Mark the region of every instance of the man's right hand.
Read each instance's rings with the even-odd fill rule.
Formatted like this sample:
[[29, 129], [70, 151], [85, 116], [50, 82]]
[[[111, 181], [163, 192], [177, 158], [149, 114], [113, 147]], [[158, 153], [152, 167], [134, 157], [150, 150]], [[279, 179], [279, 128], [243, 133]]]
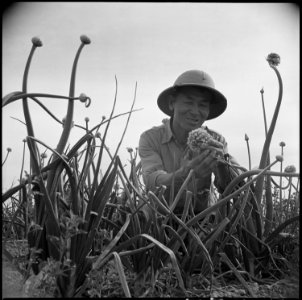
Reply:
[[213, 172], [215, 168], [217, 163], [218, 155], [220, 155], [223, 153], [221, 148], [216, 147], [218, 148], [212, 146], [207, 149], [203, 151], [197, 156], [191, 160], [187, 158], [184, 159], [184, 163], [182, 167], [181, 167], [179, 171], [179, 175], [183, 178], [187, 177], [188, 174], [191, 169], [193, 169], [197, 178], [206, 178]]

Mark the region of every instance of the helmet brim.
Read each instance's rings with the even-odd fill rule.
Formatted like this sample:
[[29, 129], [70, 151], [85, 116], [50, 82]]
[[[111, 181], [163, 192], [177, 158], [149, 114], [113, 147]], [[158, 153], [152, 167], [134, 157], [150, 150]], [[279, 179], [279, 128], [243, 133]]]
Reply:
[[[213, 97], [211, 98], [210, 105], [209, 114], [207, 120], [213, 119], [217, 117], [223, 113], [226, 110], [227, 106], [227, 100], [224, 95], [214, 88], [202, 86], [195, 84], [183, 84], [180, 86], [190, 86], [199, 87], [200, 89], [209, 91], [212, 95]], [[158, 106], [162, 112], [171, 117], [173, 116], [173, 112], [169, 107], [169, 98], [173, 93], [177, 87], [178, 86], [173, 86], [164, 90], [158, 97], [157, 102]]]

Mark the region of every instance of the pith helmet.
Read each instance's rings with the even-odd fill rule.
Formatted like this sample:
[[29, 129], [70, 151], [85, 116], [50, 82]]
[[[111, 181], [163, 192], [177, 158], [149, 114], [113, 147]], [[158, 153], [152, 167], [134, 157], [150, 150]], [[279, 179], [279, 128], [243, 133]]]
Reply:
[[175, 81], [174, 85], [164, 90], [159, 96], [157, 100], [158, 107], [167, 115], [172, 116], [173, 114], [169, 107], [169, 97], [175, 90], [175, 88], [185, 86], [194, 86], [199, 87], [210, 92], [212, 95], [210, 102], [210, 110], [209, 115], [207, 119], [212, 119], [217, 117], [222, 114], [225, 110], [227, 106], [227, 101], [224, 95], [215, 89], [215, 85], [213, 80], [210, 75], [203, 71], [199, 70], [190, 70], [181, 74]]

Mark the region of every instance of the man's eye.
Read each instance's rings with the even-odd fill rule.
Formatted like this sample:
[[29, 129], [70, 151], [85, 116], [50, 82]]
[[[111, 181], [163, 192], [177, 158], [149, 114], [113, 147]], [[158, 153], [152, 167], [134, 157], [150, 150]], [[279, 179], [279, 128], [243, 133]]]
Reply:
[[198, 104], [198, 106], [204, 108], [202, 107], [207, 107], [208, 105], [208, 103], [204, 102], [202, 102]]

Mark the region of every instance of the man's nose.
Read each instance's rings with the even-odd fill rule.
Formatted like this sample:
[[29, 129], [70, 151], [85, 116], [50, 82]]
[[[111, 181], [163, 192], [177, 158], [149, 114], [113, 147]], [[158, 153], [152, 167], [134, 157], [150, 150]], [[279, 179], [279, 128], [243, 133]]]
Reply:
[[198, 103], [196, 102], [195, 101], [191, 107], [191, 110], [190, 110], [192, 114], [198, 115], [200, 113], [200, 109]]

